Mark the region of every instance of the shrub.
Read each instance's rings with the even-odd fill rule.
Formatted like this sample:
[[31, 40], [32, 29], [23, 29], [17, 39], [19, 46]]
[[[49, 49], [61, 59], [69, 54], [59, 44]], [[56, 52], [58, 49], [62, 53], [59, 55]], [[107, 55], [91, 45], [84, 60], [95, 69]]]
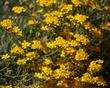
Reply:
[[110, 58], [109, 52], [110, 46], [109, 48], [110, 30], [110, 0], [14, 0], [5, 0], [2, 2], [0, 2], [1, 9], [0, 14], [1, 12], [0, 21], [0, 78], [0, 82], [1, 88], [13, 88], [11, 87], [20, 88], [24, 87], [39, 88], [95, 88], [109, 87], [110, 73], [109, 66], [110, 68], [110, 62], [109, 58]]

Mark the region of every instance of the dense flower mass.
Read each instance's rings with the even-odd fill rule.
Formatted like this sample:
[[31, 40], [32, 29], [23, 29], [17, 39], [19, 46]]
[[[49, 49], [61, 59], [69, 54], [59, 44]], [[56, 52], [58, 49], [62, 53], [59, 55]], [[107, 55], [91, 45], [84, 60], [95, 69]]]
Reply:
[[0, 3], [0, 44], [0, 88], [109, 88], [110, 86], [110, 53], [109, 55], [110, 49], [110, 0], [4, 0], [2, 4]]

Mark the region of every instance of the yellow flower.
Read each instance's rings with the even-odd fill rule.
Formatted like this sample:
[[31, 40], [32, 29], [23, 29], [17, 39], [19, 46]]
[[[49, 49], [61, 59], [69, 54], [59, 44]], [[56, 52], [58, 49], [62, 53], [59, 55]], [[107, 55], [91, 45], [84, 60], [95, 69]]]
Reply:
[[97, 84], [99, 86], [104, 86], [102, 87], [106, 86], [106, 81], [101, 77], [95, 76], [97, 77], [92, 77], [91, 74], [87, 73], [84, 73], [82, 77], [81, 78], [81, 82], [85, 82], [93, 84]]
[[103, 29], [108, 30], [110, 31], [110, 22], [104, 22], [106, 23], [103, 23], [99, 26]]
[[87, 60], [89, 56], [88, 53], [87, 53], [82, 49], [78, 49], [80, 50], [76, 51], [75, 60], [79, 61], [82, 60]]
[[44, 22], [45, 22], [50, 25], [50, 24], [59, 25], [60, 20], [59, 22], [60, 19], [59, 18], [63, 16], [62, 13], [63, 12], [53, 11], [52, 12], [44, 14], [44, 18], [45, 16]]
[[92, 0], [83, 0], [85, 6], [86, 5], [90, 5], [92, 2]]
[[93, 79], [93, 83], [95, 80], [95, 83], [99, 86], [103, 86], [103, 87], [107, 85], [106, 82], [103, 77], [93, 77], [92, 81]]
[[60, 36], [56, 38], [55, 37], [55, 41], [52, 41], [47, 43], [47, 47], [52, 48], [56, 48], [57, 46], [62, 47], [67, 47], [68, 46], [67, 42], [68, 43], [65, 39], [62, 38], [64, 37], [60, 37]]
[[47, 81], [48, 80], [50, 80], [50, 78], [47, 73], [42, 72], [40, 73], [35, 72], [34, 78], [35, 76], [35, 78], [44, 79]]
[[32, 13], [31, 16], [34, 17], [37, 15], [34, 13]]
[[67, 48], [61, 51], [61, 55], [59, 56], [64, 57], [69, 55], [73, 55], [73, 53], [77, 52], [75, 51], [77, 50], [71, 47], [67, 47]]
[[80, 6], [82, 5], [80, 4], [82, 4], [80, 0], [71, 0], [72, 2], [75, 6], [75, 7]]
[[42, 26], [41, 29], [43, 31], [48, 30], [49, 29], [47, 25], [46, 26]]
[[23, 54], [24, 52], [24, 50], [19, 46], [15, 44], [12, 45], [11, 53], [18, 54]]
[[26, 9], [22, 6], [14, 6], [12, 9], [13, 12], [14, 10], [14, 13], [19, 14], [26, 11]]
[[33, 43], [31, 47], [33, 49], [41, 49], [42, 47], [42, 45], [40, 41], [38, 40], [34, 40], [32, 41]]
[[64, 37], [60, 37], [60, 36], [56, 38], [55, 39], [54, 43], [58, 46], [62, 46], [65, 47], [67, 43], [68, 42], [64, 39], [62, 38]]
[[[101, 37], [102, 34], [100, 29], [99, 29], [95, 27], [90, 23], [89, 22], [84, 24], [85, 30], [86, 28], [89, 32], [97, 37]], [[101, 27], [103, 30], [102, 26], [101, 24]], [[104, 26], [104, 23], [103, 24]]]
[[77, 14], [72, 18], [75, 20], [76, 20], [82, 24], [85, 20], [86, 22], [86, 19], [89, 17], [81, 14]]
[[38, 13], [42, 13], [43, 11], [43, 9], [38, 9], [37, 11]]
[[63, 86], [64, 88], [68, 88], [68, 84], [63, 80], [59, 80], [61, 81], [58, 81], [57, 86]]
[[81, 78], [81, 82], [91, 82], [92, 76], [88, 73], [84, 73], [82, 77]]
[[76, 21], [82, 24], [85, 22], [88, 17], [88, 16], [77, 13], [75, 16], [70, 15], [66, 17], [69, 19], [71, 20], [69, 21], [74, 21], [72, 22]]
[[59, 10], [60, 8], [61, 10], [64, 14], [67, 13], [72, 10], [72, 4], [62, 4], [59, 6]]
[[23, 49], [25, 49], [31, 45], [31, 43], [30, 43], [25, 40], [21, 43]]
[[1, 26], [7, 29], [12, 28], [13, 21], [10, 19], [4, 19], [4, 20], [0, 22], [0, 26]]
[[28, 23], [26, 24], [31, 25], [36, 25], [38, 22], [35, 20], [28, 20]]
[[52, 63], [52, 62], [49, 58], [45, 58], [44, 63], [46, 65], [48, 65]]
[[19, 61], [18, 59], [16, 63], [19, 65], [23, 65], [26, 64], [26, 59], [20, 59]]
[[40, 79], [43, 79], [44, 78], [43, 74], [44, 75], [43, 73], [38, 73], [36, 71], [34, 77], [36, 77]]
[[26, 59], [29, 60], [33, 60], [31, 59], [35, 58], [35, 52], [30, 52], [26, 53]]
[[110, 5], [106, 6], [105, 5], [104, 9], [109, 10], [110, 10]]
[[68, 45], [74, 47], [80, 46], [80, 43], [79, 42], [75, 40], [70, 40], [72, 41], [68, 41]]
[[52, 48], [56, 48], [56, 44], [52, 41], [47, 43], [46, 42], [46, 46], [52, 49]]
[[46, 17], [44, 21], [48, 24], [49, 24], [49, 25], [53, 23], [53, 24], [58, 25], [59, 24], [59, 20], [58, 17], [55, 17], [49, 16], [47, 17]]
[[97, 10], [101, 9], [100, 5], [99, 5], [92, 1], [90, 4], [90, 7], [91, 5], [92, 9], [96, 9]]
[[2, 55], [3, 60], [4, 59], [6, 59], [10, 58], [10, 55], [9, 54], [6, 54]]
[[42, 67], [42, 70], [45, 74], [50, 75], [51, 75], [52, 71], [52, 69], [48, 67], [44, 66], [46, 67]]
[[[57, 38], [55, 38], [55, 41], [50, 41], [50, 42], [46, 43], [47, 47], [51, 48], [52, 49], [52, 48], [56, 48], [58, 45], [59, 47], [64, 47], [65, 48], [69, 46], [69, 43], [71, 46], [72, 44], [70, 44], [70, 41], [68, 41], [62, 38], [64, 38], [59, 36]], [[72, 43], [72, 42], [71, 43]], [[75, 45], [74, 45], [75, 46]], [[76, 46], [77, 46], [77, 45]]]
[[11, 30], [11, 32], [13, 32], [17, 34], [18, 35], [22, 36], [22, 32], [20, 28], [16, 26], [14, 26]]
[[62, 86], [64, 82], [61, 80], [62, 81], [58, 81], [57, 86]]
[[55, 79], [64, 78], [69, 78], [69, 77], [71, 73], [70, 70], [69, 72], [67, 68], [66, 70], [67, 66], [64, 65], [66, 64], [60, 64], [60, 68], [55, 70], [54, 69], [53, 76]]
[[75, 34], [74, 36], [76, 39], [76, 41], [80, 42], [85, 45], [89, 43], [89, 40], [87, 36], [78, 34]]
[[95, 61], [91, 61], [88, 69], [89, 72], [96, 72], [100, 71], [103, 67], [102, 68], [103, 60], [97, 60]]

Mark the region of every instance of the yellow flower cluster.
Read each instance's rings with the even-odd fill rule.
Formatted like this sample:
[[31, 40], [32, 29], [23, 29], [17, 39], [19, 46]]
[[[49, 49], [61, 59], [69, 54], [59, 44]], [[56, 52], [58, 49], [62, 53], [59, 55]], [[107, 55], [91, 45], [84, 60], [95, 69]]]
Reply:
[[89, 56], [90, 55], [83, 50], [85, 49], [80, 49], [76, 51], [75, 60], [79, 61], [83, 60], [87, 60]]
[[4, 28], [8, 29], [12, 28], [13, 22], [11, 19], [4, 19], [4, 20], [0, 22], [0, 26], [4, 27]]
[[[52, 70], [50, 67], [46, 66], [41, 67], [42, 72], [35, 72], [34, 78], [35, 77], [36, 77], [40, 79], [52, 80], [51, 79], [51, 78], [58, 79], [65, 78], [69, 78], [69, 77], [71, 73], [68, 69], [68, 64], [64, 64], [66, 65], [62, 64], [58, 65], [61, 67], [55, 70]], [[47, 63], [46, 65], [48, 65]], [[50, 62], [49, 61], [49, 63], [50, 63]]]
[[44, 66], [46, 67], [42, 67], [42, 71], [47, 75], [51, 75], [52, 71], [52, 69], [48, 67]]
[[102, 35], [101, 30], [95, 27], [90, 23], [85, 23], [84, 25], [85, 29], [86, 29], [92, 34], [97, 37], [101, 37]]
[[26, 9], [22, 6], [14, 6], [12, 9], [13, 12], [17, 14], [19, 14], [26, 11]]
[[19, 61], [18, 59], [16, 63], [19, 65], [23, 65], [26, 64], [26, 59], [20, 59]]
[[43, 73], [38, 73], [36, 72], [34, 76], [36, 78], [43, 79], [44, 78]]
[[75, 7], [80, 6], [81, 6], [82, 2], [79, 0], [71, 0], [72, 2], [75, 6]]
[[22, 32], [20, 28], [16, 26], [13, 26], [14, 22], [13, 24], [13, 20], [9, 19], [4, 19], [4, 20], [0, 22], [0, 26], [1, 26], [6, 29], [9, 29], [7, 30], [17, 34], [18, 35], [22, 36]]
[[35, 77], [41, 79], [51, 80], [50, 79], [52, 73], [52, 69], [46, 66], [45, 66], [43, 67], [42, 68], [42, 72], [41, 73], [35, 72], [34, 78]]
[[[23, 65], [27, 63], [26, 62], [37, 58], [39, 56], [37, 55], [36, 55], [35, 51], [30, 51], [26, 52], [28, 48], [29, 50], [29, 48], [32, 49], [41, 49], [42, 47], [41, 42], [37, 40], [33, 40], [32, 43], [29, 42], [25, 40], [23, 42], [22, 41], [20, 46], [16, 45], [18, 44], [13, 44], [11, 49], [11, 53], [14, 54], [22, 55], [23, 57], [22, 58], [24, 59], [18, 59], [16, 63], [19, 65]], [[6, 56], [5, 58], [7, 58]]]
[[35, 58], [35, 52], [29, 52], [27, 53], [26, 54], [26, 60], [33, 60], [31, 59]]
[[21, 47], [15, 44], [12, 45], [11, 53], [18, 54], [23, 54], [24, 53], [24, 49]]
[[89, 6], [93, 9], [99, 10], [101, 8], [100, 5], [99, 5], [93, 0], [71, 0], [71, 1], [74, 5], [76, 7], [81, 7], [82, 5]]
[[67, 47], [67, 48], [61, 51], [61, 55], [59, 56], [64, 57], [69, 55], [73, 55], [76, 51], [77, 50], [71, 47]]
[[81, 78], [81, 82], [88, 82], [92, 84], [97, 84], [99, 86], [106, 86], [106, 82], [103, 78], [98, 76], [94, 77], [90, 76], [92, 75], [88, 73], [84, 73], [82, 77]]
[[46, 65], [48, 65], [52, 63], [52, 62], [49, 58], [45, 58], [44, 63]]
[[42, 45], [40, 41], [38, 40], [33, 40], [32, 43], [33, 41], [31, 48], [34, 49], [41, 49], [42, 47]]
[[29, 48], [28, 47], [32, 44], [30, 43], [25, 40], [21, 43], [23, 49]]
[[71, 46], [71, 47], [75, 47], [80, 46], [80, 43], [78, 41], [74, 40], [66, 40], [62, 38], [64, 37], [60, 37], [60, 36], [56, 38], [55, 37], [55, 41], [48, 42], [46, 45], [48, 46], [46, 47], [52, 48], [50, 49], [54, 48], [58, 47], [57, 46], [65, 48]]
[[76, 21], [82, 24], [87, 20], [88, 16], [77, 13], [75, 16], [70, 15], [66, 17], [69, 19], [69, 20], [73, 22]]
[[57, 37], [55, 40], [55, 41], [48, 42], [46, 45], [48, 46], [46, 47], [52, 48], [56, 48], [58, 46], [66, 46], [66, 42], [67, 44], [66, 40], [65, 40], [61, 37]]
[[80, 42], [85, 45], [86, 45], [90, 42], [87, 36], [78, 34], [75, 34], [74, 36], [76, 39], [76, 41]]
[[29, 22], [26, 24], [31, 25], [36, 25], [38, 22], [34, 19], [33, 21], [32, 19], [27, 21]]
[[36, 4], [37, 3], [41, 6], [45, 5], [47, 7], [51, 6], [52, 4], [56, 3], [57, 0], [48, 0], [50, 1], [46, 0], [36, 0]]
[[41, 29], [42, 31], [49, 30], [48, 26], [46, 25], [44, 26], [42, 26]]
[[84, 73], [82, 77], [81, 76], [81, 81], [84, 82], [91, 82], [92, 77], [91, 76], [89, 73]]
[[23, 65], [26, 64], [27, 61], [31, 60], [36, 57], [35, 54], [35, 52], [28, 52], [27, 54], [26, 52], [26, 57], [25, 57], [22, 59], [17, 60], [17, 62], [15, 62], [19, 65]]
[[103, 67], [102, 68], [103, 60], [97, 60], [95, 61], [91, 61], [88, 69], [89, 72], [96, 72], [100, 71]]
[[49, 13], [44, 14], [45, 20], [44, 18], [44, 22], [45, 22], [50, 25], [50, 24], [59, 25], [60, 19], [59, 18], [63, 16], [62, 13], [63, 12], [54, 11]]
[[60, 10], [61, 8], [61, 12], [64, 14], [67, 13], [72, 10], [73, 5], [71, 4], [61, 4], [59, 7]]
[[11, 32], [16, 33], [18, 35], [22, 36], [22, 32], [20, 28], [16, 26], [14, 26], [11, 30]]
[[80, 47], [81, 46], [79, 42], [75, 40], [72, 40], [68, 41], [67, 45], [73, 47]]
[[103, 23], [99, 26], [103, 29], [108, 30], [110, 31], [110, 22], [104, 22], [106, 23]]
[[60, 68], [55, 70], [53, 73], [53, 77], [56, 79], [65, 78], [69, 78], [69, 77], [71, 73], [68, 69], [65, 69], [68, 67], [64, 66], [66, 65], [60, 64]]
[[58, 80], [57, 86], [61, 87], [64, 86], [62, 87], [68, 88], [68, 84], [64, 81], [66, 80], [60, 80], [59, 82]]
[[[73, 47], [78, 47], [78, 46], [81, 46], [78, 40], [65, 40], [65, 39], [63, 39], [62, 37], [57, 37], [57, 38], [55, 38], [55, 41], [51, 41], [51, 42], [49, 42], [46, 44], [48, 48], [48, 47], [52, 49], [54, 48], [62, 47], [63, 49], [61, 50], [61, 55], [59, 56], [64, 57], [69, 55], [69, 56], [72, 56], [73, 57], [75, 55], [76, 52], [79, 53], [80, 52], [81, 55], [83, 56], [79, 57], [80, 55], [78, 56], [78, 54], [76, 55], [76, 59], [80, 58], [80, 59], [84, 59], [84, 60], [87, 59], [88, 56], [88, 54], [84, 52], [84, 50], [81, 50], [77, 52], [77, 50], [74, 48]], [[85, 41], [83, 41], [83, 39], [82, 40], [79, 40], [85, 43], [86, 43], [88, 40], [85, 38]], [[82, 54], [81, 53], [82, 53]], [[81, 58], [82, 57], [82, 58]]]

